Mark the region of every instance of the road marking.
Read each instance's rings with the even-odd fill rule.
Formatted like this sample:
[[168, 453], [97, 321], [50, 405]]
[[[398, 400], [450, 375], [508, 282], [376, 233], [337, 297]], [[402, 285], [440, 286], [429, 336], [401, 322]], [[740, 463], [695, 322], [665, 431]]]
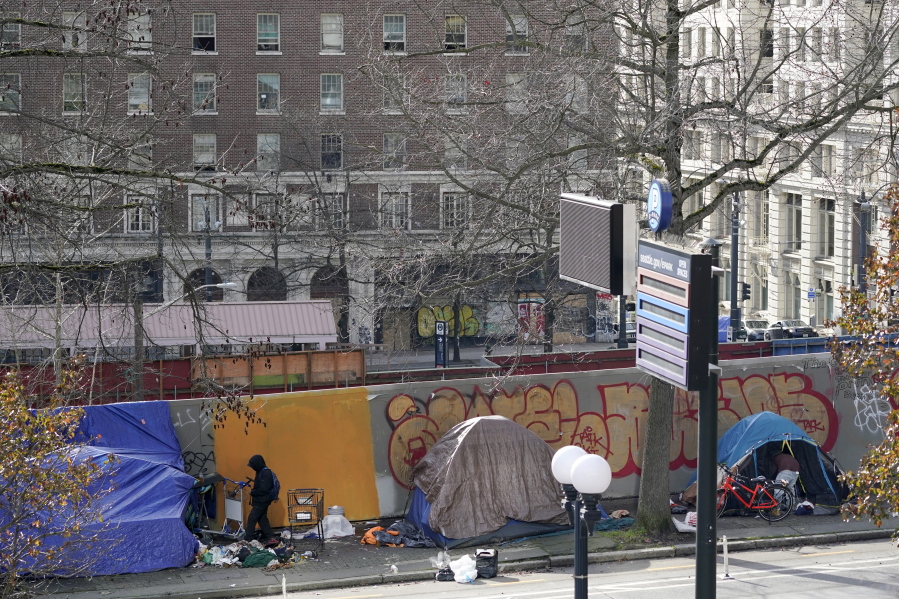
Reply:
[[853, 550], [848, 550], [844, 551], [826, 552], [822, 553], [804, 554], [798, 554], [802, 557], [813, 557], [831, 555], [843, 554], [852, 553], [856, 552]]
[[690, 564], [688, 565], [676, 566], [660, 568], [651, 568], [645, 571], [659, 571], [670, 570], [690, 568], [695, 568], [695, 564]]
[[534, 583], [541, 582], [545, 582], [547, 579], [535, 579], [531, 580], [526, 580], [510, 582], [503, 582], [485, 583], [489, 586], [498, 586], [513, 585]]
[[340, 597], [334, 597], [329, 599], [363, 599], [379, 597], [383, 597], [383, 594], [375, 594], [373, 595], [355, 595]]

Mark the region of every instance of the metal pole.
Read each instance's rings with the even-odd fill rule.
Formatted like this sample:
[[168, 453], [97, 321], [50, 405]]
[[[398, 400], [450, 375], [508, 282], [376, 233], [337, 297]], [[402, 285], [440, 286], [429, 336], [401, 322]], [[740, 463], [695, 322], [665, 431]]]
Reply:
[[[715, 317], [715, 326], [711, 327], [709, 364], [710, 368], [708, 387], [699, 392], [699, 437], [698, 441], [696, 567], [696, 578], [695, 595], [696, 599], [715, 599], [716, 593], [716, 483], [717, 455], [718, 343], [717, 317]], [[719, 265], [720, 241], [709, 246], [713, 269]], [[712, 306], [718, 306], [718, 281], [713, 279], [712, 290]]]
[[736, 341], [741, 322], [741, 310], [739, 306], [738, 292], [739, 254], [739, 217], [741, 205], [738, 194], [734, 192], [732, 204], [732, 217], [731, 221], [732, 227], [731, 235], [730, 292], [730, 330], [728, 336], [728, 341]]
[[626, 323], [627, 315], [626, 302], [627, 296], [622, 294], [619, 298], [619, 335], [617, 343], [617, 348], [628, 348], [628, 343], [626, 333]]
[[862, 190], [860, 198], [860, 252], [859, 279], [858, 283], [859, 291], [863, 294], [867, 293], [866, 272], [865, 262], [867, 253], [867, 234], [869, 210], [869, 205], [866, 199], [865, 191]]
[[205, 294], [205, 302], [212, 302], [212, 264], [211, 227], [210, 212], [208, 203], [208, 199], [204, 199], [204, 206], [205, 230], [205, 283], [206, 287]]
[[575, 537], [574, 588], [574, 599], [588, 599], [587, 551], [587, 531], [581, 513], [583, 503], [582, 499], [579, 495], [573, 504], [574, 516]]

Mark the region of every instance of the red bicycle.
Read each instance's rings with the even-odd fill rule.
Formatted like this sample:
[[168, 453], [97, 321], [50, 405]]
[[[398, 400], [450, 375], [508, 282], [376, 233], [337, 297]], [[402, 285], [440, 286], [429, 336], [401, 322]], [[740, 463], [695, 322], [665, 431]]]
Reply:
[[792, 511], [795, 501], [793, 493], [787, 486], [767, 479], [763, 476], [749, 478], [729, 471], [723, 465], [719, 464], [719, 468], [726, 473], [722, 486], [718, 489], [716, 506], [718, 518], [722, 516], [728, 508], [729, 498], [733, 497], [739, 505], [748, 510], [757, 511], [762, 518], [770, 522], [780, 521], [788, 516]]

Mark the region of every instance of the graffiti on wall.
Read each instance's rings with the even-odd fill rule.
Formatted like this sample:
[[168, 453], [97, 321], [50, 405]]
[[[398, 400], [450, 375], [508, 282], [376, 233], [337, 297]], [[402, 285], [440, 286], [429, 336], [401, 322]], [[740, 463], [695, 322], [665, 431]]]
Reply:
[[191, 402], [171, 402], [170, 406], [173, 424], [182, 450], [182, 457], [184, 461], [185, 472], [194, 476], [215, 472], [216, 468], [214, 448], [213, 425], [211, 419], [201, 406]]
[[[575, 388], [568, 380], [560, 380], [552, 388], [542, 385], [485, 393], [477, 386], [469, 394], [452, 387], [442, 387], [423, 400], [403, 393], [392, 397], [387, 404], [386, 417], [392, 430], [388, 443], [388, 458], [391, 472], [397, 483], [409, 488], [412, 470], [434, 443], [459, 422], [479, 416], [502, 415], [528, 428], [555, 449], [572, 443], [607, 459], [616, 478], [639, 473], [644, 439], [644, 425], [649, 403], [648, 386], [625, 383], [597, 386], [598, 402], [579, 399]], [[774, 412], [794, 422], [827, 451], [837, 442], [838, 422], [833, 405], [820, 393], [814, 390], [811, 379], [803, 374], [770, 374], [721, 379], [719, 390], [719, 430], [725, 430], [743, 418], [762, 411]], [[671, 452], [671, 469], [696, 466], [698, 395], [678, 390], [675, 395]], [[596, 411], [581, 411], [586, 405], [599, 405]]]
[[[447, 321], [448, 331], [455, 331], [455, 315], [452, 306], [421, 307], [417, 313], [417, 325], [419, 337], [432, 337], [435, 333], [435, 321]], [[480, 328], [480, 323], [474, 316], [472, 308], [464, 304], [460, 309], [460, 318], [462, 323], [461, 336], [476, 336]]]

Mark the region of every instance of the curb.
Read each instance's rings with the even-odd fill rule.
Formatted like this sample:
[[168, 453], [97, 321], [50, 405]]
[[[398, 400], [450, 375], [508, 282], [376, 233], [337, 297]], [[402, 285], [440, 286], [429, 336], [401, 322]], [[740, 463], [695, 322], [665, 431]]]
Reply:
[[[728, 552], [793, 546], [798, 546], [884, 539], [892, 537], [892, 530], [868, 530], [781, 537], [728, 541]], [[435, 577], [435, 570], [419, 570], [407, 572], [305, 582], [295, 582], [286, 584], [287, 592], [298, 592], [410, 582], [432, 581]], [[602, 563], [688, 556], [695, 555], [695, 544], [679, 544], [679, 545], [593, 553], [588, 554], [588, 563]], [[163, 592], [165, 599], [211, 599], [245, 597], [256, 595], [277, 595], [281, 593], [281, 584], [190, 591]], [[574, 562], [573, 554], [500, 563], [500, 573], [547, 570], [556, 567], [571, 567]], [[134, 590], [116, 594], [117, 599], [148, 599], [161, 596], [159, 591]], [[64, 592], [41, 596], [48, 598], [64, 596]], [[724, 552], [719, 539], [718, 552]]]

